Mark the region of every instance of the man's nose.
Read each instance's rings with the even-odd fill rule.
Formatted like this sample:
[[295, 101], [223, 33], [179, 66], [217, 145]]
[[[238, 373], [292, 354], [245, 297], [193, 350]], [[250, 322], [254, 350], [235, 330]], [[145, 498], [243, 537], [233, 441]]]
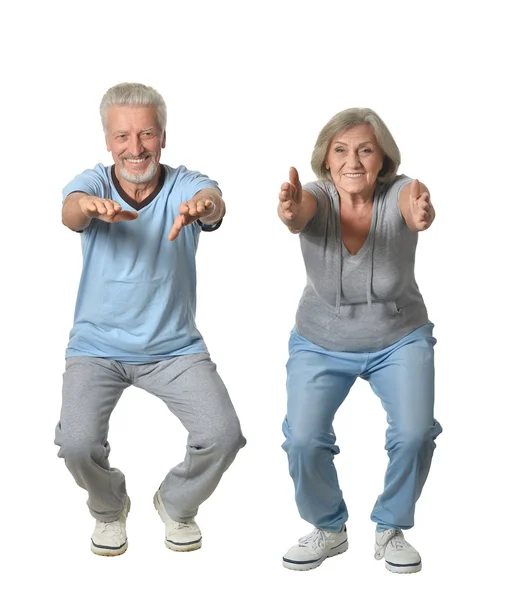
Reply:
[[129, 141], [128, 148], [128, 152], [134, 156], [136, 157], [140, 155], [143, 151], [144, 150], [141, 141], [138, 136], [132, 136]]

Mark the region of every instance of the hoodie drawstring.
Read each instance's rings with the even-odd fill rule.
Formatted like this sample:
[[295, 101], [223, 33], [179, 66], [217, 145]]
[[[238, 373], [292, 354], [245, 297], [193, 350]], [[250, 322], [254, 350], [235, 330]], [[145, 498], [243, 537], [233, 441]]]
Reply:
[[375, 197], [373, 205], [373, 210], [375, 211], [374, 218], [374, 225], [371, 229], [369, 233], [371, 237], [371, 245], [369, 255], [369, 263], [370, 261], [368, 272], [366, 288], [366, 292], [367, 304], [372, 307], [372, 290], [374, 267], [375, 234], [377, 226], [378, 217], [378, 213], [379, 203]]
[[[370, 238], [369, 265], [366, 286], [366, 298], [368, 306], [372, 306], [372, 297], [373, 283], [374, 265], [375, 235], [379, 213], [379, 203], [376, 197], [373, 204], [374, 216], [374, 225], [372, 222], [369, 234]], [[339, 264], [340, 268], [338, 289], [339, 293], [337, 304], [337, 310], [339, 310], [343, 295], [343, 286], [342, 282], [343, 268], [343, 242], [340, 230], [340, 219], [339, 221], [339, 242], [340, 246], [339, 251]]]

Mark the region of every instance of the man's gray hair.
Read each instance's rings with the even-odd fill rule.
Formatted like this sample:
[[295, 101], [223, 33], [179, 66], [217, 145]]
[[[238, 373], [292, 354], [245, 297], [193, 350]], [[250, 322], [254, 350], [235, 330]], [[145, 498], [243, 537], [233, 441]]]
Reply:
[[165, 102], [163, 98], [154, 88], [138, 83], [121, 83], [110, 88], [104, 95], [100, 104], [100, 112], [103, 128], [106, 135], [107, 131], [107, 117], [108, 109], [113, 105], [154, 105], [156, 108], [158, 121], [162, 131], [166, 129], [167, 115], [167, 111]]
[[322, 129], [317, 139], [311, 160], [311, 166], [318, 179], [332, 181], [330, 171], [325, 167], [325, 162], [332, 138], [341, 131], [360, 125], [367, 124], [372, 127], [378, 144], [384, 155], [383, 167], [378, 176], [377, 181], [382, 182], [391, 182], [395, 177], [401, 161], [399, 148], [389, 130], [381, 118], [372, 110], [368, 108], [350, 108], [336, 114]]

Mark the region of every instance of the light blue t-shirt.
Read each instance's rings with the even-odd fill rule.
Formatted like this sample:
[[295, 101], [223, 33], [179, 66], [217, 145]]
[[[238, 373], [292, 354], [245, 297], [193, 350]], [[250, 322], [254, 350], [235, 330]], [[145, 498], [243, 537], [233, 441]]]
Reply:
[[113, 168], [99, 164], [92, 170], [87, 170], [73, 179], [63, 190], [63, 198], [76, 191], [118, 202], [124, 210], [138, 210], [137, 220], [110, 224], [95, 218], [81, 234], [83, 259], [83, 267], [77, 298], [74, 321], [65, 358], [73, 356], [94, 356], [136, 364], [154, 362], [178, 355], [207, 352], [207, 348], [195, 324], [196, 300], [196, 270], [195, 259], [200, 231], [212, 228], [196, 222], [184, 227], [175, 241], [169, 242], [168, 236], [182, 202], [190, 199], [203, 188], [219, 188], [216, 182], [201, 174], [181, 166], [176, 169], [162, 165], [159, 183], [154, 193], [138, 205], [120, 187]]

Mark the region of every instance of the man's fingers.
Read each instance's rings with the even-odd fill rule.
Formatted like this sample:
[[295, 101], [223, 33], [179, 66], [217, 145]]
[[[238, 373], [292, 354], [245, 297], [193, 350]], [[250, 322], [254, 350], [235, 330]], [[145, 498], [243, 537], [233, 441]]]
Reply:
[[169, 238], [167, 238], [171, 241], [174, 241], [178, 236], [182, 228], [187, 224], [186, 221], [186, 217], [183, 215], [178, 215], [176, 218], [169, 234]]
[[[91, 218], [98, 218], [107, 222], [115, 222], [119, 220], [133, 220], [139, 215], [135, 212], [122, 210], [122, 206], [117, 202], [110, 199], [106, 199], [90, 197], [81, 201], [81, 207], [84, 215]], [[115, 217], [122, 213], [127, 213], [120, 219], [116, 219]]]
[[196, 212], [194, 213], [191, 209], [190, 214], [191, 216], [202, 215], [204, 216], [212, 212], [215, 208], [214, 202], [210, 199], [200, 199], [195, 202], [195, 206]]
[[112, 209], [114, 213], [118, 213], [122, 212], [122, 208], [120, 204], [114, 201], [110, 200], [106, 201], [108, 202]]
[[93, 201], [91, 201], [86, 203], [83, 207], [82, 211], [85, 215], [89, 217], [93, 217], [97, 215], [97, 208]]
[[182, 202], [179, 208], [179, 214], [182, 215], [189, 214], [190, 210], [190, 207], [189, 202]]
[[97, 213], [102, 215], [106, 214], [107, 210], [104, 205], [104, 203], [103, 201], [98, 199], [93, 201], [97, 211]]
[[138, 213], [135, 211], [123, 211], [116, 213], [112, 218], [112, 222], [117, 223], [115, 222], [126, 221], [130, 221], [134, 220], [138, 218]]
[[118, 204], [110, 200], [105, 200], [104, 202], [104, 206], [106, 210], [106, 214], [109, 216], [112, 216], [117, 212], [115, 208], [115, 204]]
[[[203, 212], [203, 203], [201, 200], [197, 201], [190, 200], [189, 202], [188, 200], [188, 206], [189, 210], [188, 215], [192, 217], [196, 217], [200, 212]], [[201, 209], [199, 211], [199, 207], [200, 205]]]
[[179, 233], [183, 227], [197, 220], [197, 218], [189, 214], [179, 214], [176, 218], [169, 234], [169, 240], [172, 241], [178, 237]]
[[95, 216], [97, 213], [97, 208], [93, 201], [89, 201], [83, 206], [83, 210], [82, 211], [86, 216], [91, 217]]

